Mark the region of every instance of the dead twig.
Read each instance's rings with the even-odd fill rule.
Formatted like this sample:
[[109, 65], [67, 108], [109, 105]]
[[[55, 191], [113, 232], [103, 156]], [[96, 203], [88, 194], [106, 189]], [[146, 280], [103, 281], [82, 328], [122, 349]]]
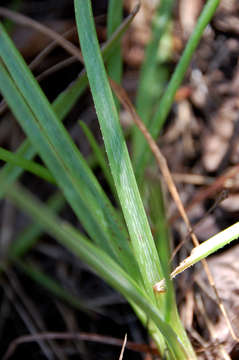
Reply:
[[69, 41], [68, 41], [61, 35], [55, 31], [44, 25], [26, 16], [5, 8], [4, 7], [0, 7], [0, 15], [4, 16], [24, 26], [27, 26], [35, 28], [35, 29], [44, 34], [48, 37], [52, 39], [62, 46], [63, 48], [71, 54], [75, 56], [77, 59], [83, 63], [83, 60], [80, 52], [78, 48]]
[[[83, 332], [75, 333], [50, 332], [49, 332], [39, 334], [29, 335], [22, 336], [12, 341], [9, 346], [4, 356], [3, 355], [3, 360], [8, 360], [12, 356], [16, 349], [18, 345], [31, 342], [46, 340], [83, 340], [93, 342], [106, 344], [116, 346], [120, 346], [124, 345], [125, 340], [123, 341], [120, 339], [115, 338], [96, 334], [91, 334]], [[125, 347], [135, 352], [150, 353], [158, 356], [159, 354], [157, 349], [149, 346], [145, 344], [139, 344], [132, 342], [128, 341], [125, 345]]]

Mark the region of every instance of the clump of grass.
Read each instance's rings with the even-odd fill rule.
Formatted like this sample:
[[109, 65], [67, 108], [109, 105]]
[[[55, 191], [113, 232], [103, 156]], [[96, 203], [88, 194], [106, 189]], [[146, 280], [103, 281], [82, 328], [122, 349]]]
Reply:
[[[143, 324], [147, 327], [157, 346], [161, 355], [169, 359], [196, 359], [195, 353], [178, 316], [173, 287], [170, 278], [169, 261], [170, 257], [169, 240], [169, 233], [165, 216], [163, 198], [160, 185], [146, 182], [143, 175], [151, 157], [147, 144], [137, 129], [133, 129], [133, 166], [130, 159], [123, 133], [119, 121], [119, 103], [112, 93], [103, 58], [108, 57], [107, 66], [108, 74], [120, 84], [122, 73], [122, 61], [119, 39], [129, 23], [117, 30], [122, 20], [122, 0], [110, 1], [107, 21], [109, 42], [102, 52], [97, 39], [90, 0], [75, 0], [76, 21], [86, 72], [51, 104], [50, 104], [2, 25], [0, 27], [0, 85], [1, 91], [13, 113], [25, 132], [27, 139], [15, 155], [0, 150], [0, 156], [9, 162], [0, 172], [1, 187], [0, 194], [7, 197], [33, 218], [36, 224], [18, 238], [9, 252], [9, 261], [16, 261], [33, 246], [41, 231], [46, 231], [62, 244], [85, 262], [113, 287], [124, 295]], [[163, 62], [158, 67], [157, 56], [158, 44], [169, 30], [173, 1], [162, 0], [154, 22], [152, 40], [147, 49], [145, 62], [142, 68], [140, 85], [136, 105], [136, 109], [147, 126], [151, 117], [149, 131], [154, 138], [159, 134], [173, 103], [175, 93], [182, 81], [191, 59], [204, 30], [219, 4], [219, 0], [208, 0], [198, 21], [196, 28], [164, 93], [158, 79], [166, 83], [168, 74]], [[123, 214], [119, 215], [93, 173], [92, 169], [77, 148], [61, 122], [85, 89], [89, 82], [104, 142], [107, 158], [98, 146], [89, 130], [83, 124], [83, 129], [93, 148], [96, 160], [100, 165]], [[23, 170], [15, 165], [32, 172], [56, 184], [60, 194], [47, 204], [43, 204], [19, 184], [14, 184]], [[62, 291], [60, 287], [20, 260], [21, 267], [58, 296], [68, 301], [74, 306], [82, 309], [82, 304]], [[70, 205], [83, 227], [87, 235], [83, 235], [70, 224], [61, 221], [56, 212], [63, 206], [64, 200]], [[226, 230], [222, 235], [221, 245], [238, 236], [238, 226], [233, 226], [234, 234]], [[167, 292], [160, 294], [154, 291], [154, 284], [166, 278]], [[155, 231], [154, 239], [144, 208], [143, 199], [147, 191], [150, 221]], [[193, 257], [193, 264], [209, 254], [207, 246], [205, 252], [197, 250], [197, 259]], [[36, 166], [32, 159], [36, 153], [42, 158], [45, 167]], [[160, 98], [148, 92], [150, 81], [154, 81], [152, 85], [154, 89], [159, 89]], [[215, 242], [209, 241], [210, 253], [219, 247]], [[81, 61], [81, 54], [74, 48], [74, 52]]]

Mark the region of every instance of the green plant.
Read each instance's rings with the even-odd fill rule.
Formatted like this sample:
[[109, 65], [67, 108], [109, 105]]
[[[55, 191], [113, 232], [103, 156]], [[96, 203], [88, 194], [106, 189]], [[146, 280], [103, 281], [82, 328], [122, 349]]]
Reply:
[[[163, 198], [159, 184], [147, 183], [142, 176], [150, 160], [150, 153], [137, 129], [133, 130], [133, 156], [134, 172], [118, 117], [119, 102], [113, 96], [109, 83], [97, 38], [89, 0], [75, 0], [76, 19], [81, 47], [87, 75], [85, 73], [51, 105], [46, 98], [32, 74], [7, 34], [3, 26], [0, 27], [0, 90], [31, 143], [27, 141], [21, 146], [16, 156], [0, 150], [0, 156], [10, 163], [0, 172], [1, 196], [5, 195], [24, 211], [30, 214], [38, 225], [29, 230], [28, 236], [21, 236], [9, 251], [9, 260], [17, 261], [35, 242], [35, 238], [44, 230], [88, 264], [113, 287], [124, 295], [142, 322], [146, 326], [157, 345], [160, 353], [170, 359], [197, 359], [178, 316], [173, 287], [170, 278], [169, 260], [170, 256], [169, 241], [169, 234], [164, 212]], [[161, 84], [153, 84], [155, 89], [158, 85], [162, 96], [161, 100], [147, 93], [149, 79], [162, 79], [165, 83], [168, 75], [163, 63], [159, 68], [156, 58], [158, 42], [170, 29], [168, 22], [174, 1], [163, 0], [156, 15], [162, 17], [165, 21], [154, 27], [153, 37], [148, 49], [145, 63], [142, 70], [140, 90], [138, 95], [137, 108], [146, 125], [153, 114], [150, 130], [153, 137], [157, 136], [171, 108], [175, 93], [183, 78], [203, 31], [217, 8], [220, 0], [208, 0], [193, 34], [169, 83], [167, 90], [162, 94]], [[84, 130], [95, 152], [95, 160], [99, 163], [122, 210], [122, 215], [117, 212], [94, 175], [88, 163], [82, 156], [61, 122], [76, 100], [87, 86], [87, 80], [90, 86], [103, 137], [108, 163], [95, 142], [93, 137], [83, 124]], [[56, 213], [63, 204], [62, 196], [47, 205], [41, 203], [19, 184], [10, 186], [18, 177], [21, 171], [13, 165], [19, 166], [57, 184], [58, 189], [70, 205], [86, 231], [88, 236], [84, 236], [70, 225], [60, 220]], [[108, 55], [107, 69], [110, 75], [120, 83], [122, 64], [120, 47], [116, 45], [116, 53], [104, 48], [104, 56]], [[121, 21], [122, 11], [122, 2], [111, 0], [108, 16], [108, 37], [112, 34]], [[25, 264], [21, 262], [23, 268], [48, 287], [52, 288], [56, 295], [66, 299], [77, 306], [82, 307], [74, 298], [66, 296], [58, 287]], [[149, 191], [148, 202], [150, 221], [155, 231], [155, 238], [153, 239], [148, 219], [145, 212], [143, 202], [145, 192]], [[152, 287], [161, 279], [166, 279], [167, 293], [158, 294]], [[40, 155], [46, 168], [37, 166], [31, 159], [36, 153]], [[239, 235], [236, 228], [236, 234], [223, 233], [223, 245]], [[205, 253], [192, 260], [194, 263], [209, 254], [208, 247]], [[111, 47], [117, 43], [122, 32], [112, 39]], [[213, 247], [210, 252], [214, 251], [219, 247], [212, 240]], [[141, 197], [136, 180], [140, 183]], [[117, 11], [111, 11], [117, 3]], [[157, 110], [152, 114], [152, 106]]]

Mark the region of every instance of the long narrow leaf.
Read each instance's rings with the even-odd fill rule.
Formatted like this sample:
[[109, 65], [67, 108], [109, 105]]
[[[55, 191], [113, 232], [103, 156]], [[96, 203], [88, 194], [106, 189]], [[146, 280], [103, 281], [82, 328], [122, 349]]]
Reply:
[[[23, 173], [23, 169], [18, 167], [13, 164], [7, 163], [9, 164], [4, 165], [3, 169], [0, 170], [0, 185], [1, 183], [0, 192], [0, 199], [4, 196], [6, 189]], [[17, 152], [17, 155], [24, 157], [26, 159], [32, 159], [36, 153], [36, 151], [32, 146], [30, 142], [31, 141], [25, 140], [21, 146], [19, 148]]]
[[49, 171], [43, 166], [37, 163], [20, 156], [19, 155], [0, 147], [0, 159], [6, 162], [8, 162], [18, 166], [25, 170], [26, 170], [49, 182], [54, 183], [55, 183], [55, 179], [54, 179]]
[[[123, 14], [123, 4], [122, 0], [110, 0], [108, 5], [107, 20], [107, 38], [111, 38], [110, 37], [118, 27], [120, 24], [122, 20]], [[115, 48], [110, 57], [107, 63], [107, 67], [109, 76], [115, 81], [118, 83], [122, 82], [121, 81], [122, 73], [122, 64], [121, 45], [119, 44]], [[117, 107], [118, 109], [119, 107], [119, 102], [117, 98], [115, 96], [115, 100]]]
[[[149, 130], [152, 136], [156, 138], [160, 131], [163, 125], [166, 120], [173, 103], [175, 94], [183, 79], [187, 70], [191, 60], [206, 27], [210, 21], [216, 10], [221, 0], [208, 0], [198, 20], [197, 24], [189, 41], [177, 66], [166, 90], [161, 100], [154, 116], [150, 124]], [[143, 173], [148, 162], [150, 157], [150, 152], [147, 144], [143, 139], [142, 141], [140, 151], [135, 167], [136, 171], [137, 179], [141, 181]]]
[[88, 140], [96, 158], [110, 187], [113, 194], [115, 194], [115, 188], [110, 170], [105, 157], [105, 153], [102, 148], [98, 145], [91, 131], [84, 122], [80, 121], [80, 125], [82, 128]]
[[172, 272], [171, 277], [173, 278], [191, 266], [195, 264], [201, 260], [207, 257], [231, 242], [235, 240], [238, 240], [239, 236], [239, 221], [231, 226], [213, 236], [196, 247], [192, 249], [190, 256], [189, 256], [179, 264], [179, 266]]
[[75, 0], [76, 19], [82, 51], [89, 81], [98, 117], [100, 124], [111, 169], [118, 195], [131, 238], [134, 251], [147, 291], [153, 298], [152, 285], [154, 279], [162, 276], [162, 272], [158, 256], [137, 186], [128, 152], [119, 122], [118, 116], [113, 97], [107, 78], [99, 47], [93, 20], [91, 5], [89, 0]]
[[[169, 72], [166, 66], [159, 61], [159, 50], [161, 50], [160, 46], [164, 37], [168, 30], [172, 13], [173, 6], [175, 2], [174, 0], [162, 0], [159, 4], [152, 22], [152, 33], [150, 42], [147, 45], [145, 52], [145, 58], [140, 73], [139, 85], [137, 93], [136, 104], [136, 108], [137, 112], [147, 127], [151, 119], [155, 109], [155, 105], [158, 103], [169, 76]], [[141, 147], [144, 142], [144, 138], [138, 128], [134, 126], [133, 137], [133, 155], [134, 165], [139, 163], [139, 158], [137, 157], [141, 155]]]

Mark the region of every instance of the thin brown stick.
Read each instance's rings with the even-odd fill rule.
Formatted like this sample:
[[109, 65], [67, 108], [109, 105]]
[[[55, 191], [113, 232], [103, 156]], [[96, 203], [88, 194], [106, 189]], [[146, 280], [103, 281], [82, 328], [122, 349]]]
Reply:
[[173, 178], [176, 183], [183, 183], [197, 185], [211, 185], [214, 179], [211, 177], [206, 176], [197, 174], [181, 173], [172, 173]]
[[22, 25], [32, 27], [54, 40], [59, 44], [72, 55], [76, 56], [77, 59], [83, 63], [83, 60], [80, 52], [78, 48], [69, 41], [68, 41], [58, 33], [46, 26], [26, 16], [5, 8], [1, 7], [0, 8], [0, 15], [2, 15]]
[[[105, 336], [96, 334], [91, 334], [83, 332], [75, 333], [50, 332], [49, 332], [39, 334], [22, 336], [17, 338], [11, 342], [4, 356], [3, 355], [3, 360], [8, 360], [10, 356], [12, 356], [16, 349], [18, 345], [25, 343], [33, 342], [43, 340], [54, 340], [52, 339], [59, 340], [82, 340], [100, 343], [116, 346], [122, 346], [124, 342], [120, 339], [114, 338], [109, 336]], [[159, 354], [157, 349], [149, 346], [145, 344], [140, 344], [128, 341], [125, 347], [135, 352], [150, 353], [158, 356]]]
[[40, 82], [41, 81], [48, 76], [70, 65], [76, 62], [78, 62], [78, 59], [74, 56], [72, 56], [68, 58], [57, 63], [44, 71], [35, 78]]
[[[32, 70], [36, 68], [44, 59], [44, 58], [58, 46], [58, 42], [55, 40], [54, 40], [48, 45], [34, 58], [29, 65], [29, 66], [31, 69]], [[62, 37], [67, 39], [72, 36], [77, 32], [76, 27], [77, 26], [74, 26], [63, 33], [59, 35], [62, 36]]]

